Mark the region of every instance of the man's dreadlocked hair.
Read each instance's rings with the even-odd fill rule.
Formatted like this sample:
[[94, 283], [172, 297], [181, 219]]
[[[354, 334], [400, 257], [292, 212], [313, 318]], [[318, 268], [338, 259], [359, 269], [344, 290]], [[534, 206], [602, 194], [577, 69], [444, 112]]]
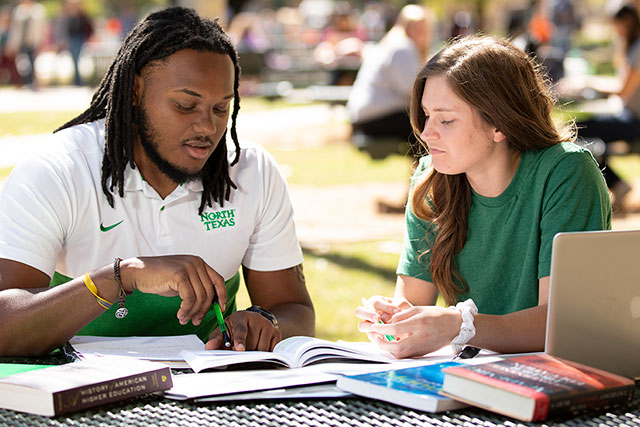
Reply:
[[[89, 108], [84, 112], [59, 128], [55, 132], [72, 126], [105, 118], [105, 151], [102, 164], [102, 188], [110, 205], [114, 207], [113, 190], [117, 186], [120, 197], [124, 197], [124, 173], [127, 163], [134, 169], [133, 149], [135, 114], [132, 100], [134, 95], [134, 77], [150, 62], [164, 59], [179, 51], [187, 49], [225, 54], [231, 58], [234, 68], [234, 101], [230, 134], [235, 146], [235, 157], [231, 166], [238, 162], [240, 151], [236, 129], [236, 120], [239, 108], [239, 97], [238, 90], [240, 69], [237, 52], [232, 42], [217, 21], [201, 18], [191, 9], [172, 7], [151, 14], [136, 25], [126, 38], [94, 95]], [[230, 178], [225, 133], [201, 172], [203, 191], [199, 212], [203, 212], [205, 205], [212, 206], [213, 200], [223, 206], [224, 200], [229, 200], [231, 188], [237, 188]]]

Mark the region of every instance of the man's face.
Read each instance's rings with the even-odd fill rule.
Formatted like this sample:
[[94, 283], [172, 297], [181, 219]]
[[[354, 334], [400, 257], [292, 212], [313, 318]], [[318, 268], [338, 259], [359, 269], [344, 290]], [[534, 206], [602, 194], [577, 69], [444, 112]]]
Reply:
[[183, 50], [143, 68], [141, 76], [136, 76], [134, 100], [137, 112], [136, 119], [138, 138], [134, 146], [134, 159], [143, 176], [153, 185], [156, 179], [170, 178], [174, 183], [181, 183], [198, 177], [205, 164], [217, 146], [226, 129], [233, 98], [234, 69], [230, 56], [209, 52]]

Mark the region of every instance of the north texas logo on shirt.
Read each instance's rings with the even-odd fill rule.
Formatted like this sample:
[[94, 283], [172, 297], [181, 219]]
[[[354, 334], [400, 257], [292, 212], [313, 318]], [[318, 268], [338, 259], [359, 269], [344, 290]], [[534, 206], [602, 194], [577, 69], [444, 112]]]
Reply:
[[200, 215], [201, 221], [204, 225], [207, 232], [215, 229], [228, 227], [232, 227], [236, 225], [235, 220], [235, 209], [224, 210], [211, 212], [206, 212]]

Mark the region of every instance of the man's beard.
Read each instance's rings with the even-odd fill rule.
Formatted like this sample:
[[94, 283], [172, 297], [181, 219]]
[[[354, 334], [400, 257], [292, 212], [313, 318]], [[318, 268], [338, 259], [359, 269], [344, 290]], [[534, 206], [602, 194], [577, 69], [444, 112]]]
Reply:
[[136, 118], [137, 132], [140, 143], [150, 160], [157, 166], [160, 171], [177, 184], [181, 184], [200, 179], [202, 174], [202, 170], [192, 173], [171, 163], [160, 154], [158, 150], [158, 142], [156, 139], [156, 132], [151, 128], [149, 120], [145, 110], [142, 106], [136, 109]]

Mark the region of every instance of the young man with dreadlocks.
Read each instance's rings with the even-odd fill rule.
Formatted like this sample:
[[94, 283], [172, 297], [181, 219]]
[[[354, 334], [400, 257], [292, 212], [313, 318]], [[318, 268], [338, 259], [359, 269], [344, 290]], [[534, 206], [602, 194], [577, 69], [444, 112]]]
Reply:
[[[223, 308], [232, 337], [232, 349], [270, 350], [282, 337], [314, 334], [314, 311], [302, 274], [302, 255], [296, 237], [286, 185], [272, 158], [259, 145], [239, 144], [236, 131], [239, 68], [236, 50], [217, 22], [200, 18], [190, 9], [172, 8], [151, 14], [131, 30], [86, 111], [56, 131], [47, 150], [17, 165], [0, 196], [0, 355], [31, 355], [46, 353], [76, 334], [116, 336], [198, 334], [208, 349], [224, 348], [211, 303], [217, 298]], [[238, 289], [240, 265], [253, 305], [250, 310], [236, 311], [235, 295]], [[226, 131], [230, 114], [232, 147], [227, 147]]]

